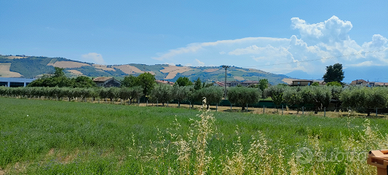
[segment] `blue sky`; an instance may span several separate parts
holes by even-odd
[[[303,71],[315,78],[322,77],[326,66],[339,62],[346,68],[388,66],[388,0],[356,1],[345,0],[337,1],[235,1],[167,1],[78,1],[68,0],[64,1],[48,0],[13,0],[11,1],[0,1],[0,54],[25,55],[60,57],[102,64],[126,64],[131,63],[158,64],[162,63],[201,66],[205,65],[218,66],[223,64],[264,70],[269,72],[285,74],[294,71]]]

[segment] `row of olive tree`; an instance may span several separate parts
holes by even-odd
[[[342,87],[332,86],[309,86],[299,87],[277,86],[272,86],[265,90],[265,97],[271,97],[277,108],[282,104],[285,104],[289,106],[304,106],[308,104],[313,105],[316,114],[320,109],[321,111],[324,107],[328,107],[332,99],[338,100],[342,90]],[[298,110],[299,112],[299,107]]]
[[[25,98],[41,98],[43,97],[51,99],[55,99],[60,100],[58,99],[68,98],[69,101],[76,98],[82,98],[82,100],[86,100],[86,98],[92,98],[93,102],[97,98],[106,100],[108,97],[112,102],[114,98],[115,99],[120,99],[132,101],[134,99],[139,99],[143,94],[143,89],[138,86],[130,88],[114,88],[116,87],[108,88],[70,88],[48,87],[25,87],[11,88],[2,86],[0,89],[0,96],[9,96]]]
[[[265,90],[266,97],[271,97],[274,103],[277,107],[283,104],[290,106],[299,106],[313,105],[316,113],[321,110],[325,107],[327,108],[332,101],[335,105],[335,110],[338,110],[341,106],[341,108],[346,109],[350,108],[357,111],[362,112],[367,112],[369,117],[371,112],[378,109],[387,108],[388,102],[388,88],[380,87],[376,87],[372,88],[368,87],[348,87],[344,88],[336,86],[316,86],[294,87],[276,86],[272,86]],[[300,110],[298,107],[298,111]]]
[[[342,101],[342,106],[345,107],[351,108],[351,109],[359,111],[366,112],[369,116],[372,111],[383,108],[387,108],[388,102],[388,88],[377,87],[373,88],[359,87],[352,87],[354,88],[350,88],[344,89],[340,96],[340,100]]]
[[[208,108],[210,103],[214,104],[218,104],[222,99],[223,93],[223,89],[220,87],[212,86],[201,88],[197,90],[194,89],[196,88],[192,85],[188,86],[172,86],[164,84],[158,84],[152,90],[150,95],[150,99],[155,102],[159,102],[163,104],[166,103],[176,100],[178,102],[178,106],[179,108],[181,102],[184,101],[189,101],[193,106],[195,101],[196,102],[201,102],[202,97],[206,97]]]

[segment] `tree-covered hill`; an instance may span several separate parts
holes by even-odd
[[[191,81],[195,81],[198,77],[204,81],[224,81],[225,75],[225,70],[221,67],[210,66],[194,67],[190,67],[179,65],[158,64],[154,65],[137,64],[115,65],[99,65],[91,63],[76,61],[64,58],[58,57],[29,56],[21,55],[11,56],[13,55],[0,55],[0,77],[15,77],[34,78],[42,76],[44,74],[52,74],[54,71],[54,67],[64,68],[66,75],[71,77],[76,76],[83,75],[91,77],[108,76],[112,76],[120,79],[125,76],[131,74],[135,76],[145,72],[149,72],[155,75],[156,79],[161,80],[171,81],[173,82],[182,76],[188,77]],[[275,74],[255,69],[250,69],[232,66],[228,70],[227,75],[228,81],[241,81],[250,80],[257,81],[264,78],[269,80],[271,84],[285,83],[281,80],[288,77],[284,75]]]

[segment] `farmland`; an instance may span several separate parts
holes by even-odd
[[[375,173],[374,168],[366,165],[365,156],[369,150],[388,148],[388,137],[384,134],[388,132],[388,121],[384,118],[358,118],[338,117],[334,118],[305,115],[263,115],[240,112],[202,112],[192,109],[180,108],[105,104],[31,99],[21,99],[0,97],[0,174],[8,173],[49,174],[161,174],[200,174],[205,172],[209,174],[307,174],[341,174],[348,172],[363,174]]]

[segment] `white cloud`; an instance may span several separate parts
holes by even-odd
[[[205,65],[204,62],[199,61],[201,60],[196,59],[195,60],[198,64],[200,66],[204,66]]]
[[[89,61],[97,64],[106,64],[104,60],[103,59],[102,55],[97,53],[90,53],[82,55],[82,59],[85,61]]]
[[[296,17],[291,18],[292,24],[293,29],[299,29],[300,34],[302,39],[306,42],[310,44],[316,44],[321,42],[326,43],[342,42],[342,41],[350,39],[348,33],[353,27],[350,21],[344,21],[340,19],[336,16],[332,16],[331,18],[323,22],[318,23],[314,24],[309,24],[304,20],[300,19]]]
[[[349,65],[349,67],[359,67],[370,66],[377,65],[372,63],[374,62],[370,61],[365,61],[360,63],[354,64]]]
[[[196,43],[189,44],[188,46],[176,49],[173,49],[163,54],[158,54],[161,56],[157,57],[153,57],[153,59],[158,60],[163,60],[171,58],[178,55],[190,53],[194,53],[206,47],[221,45],[241,44],[242,43],[253,42],[259,40],[264,40],[281,41],[285,39],[278,38],[258,37],[249,37],[245,38],[232,40],[222,40],[214,42]],[[219,52],[221,54],[222,54],[222,50],[221,53]]]
[[[378,34],[373,35],[371,41],[360,44],[350,38],[349,31],[354,27],[350,21],[342,20],[335,15],[322,22],[310,24],[304,20],[297,17],[291,18],[291,27],[300,33],[289,38],[250,37],[231,40],[222,40],[213,42],[193,43],[181,48],[173,49],[152,58],[158,60],[166,60],[183,64],[196,64],[191,61],[195,60],[200,66],[205,64],[197,59],[206,60],[206,65],[233,65],[241,67],[254,68],[275,73],[287,73],[294,70],[302,70],[308,73],[316,75],[324,73],[326,66],[336,63],[341,63],[344,67],[361,66],[388,65],[388,39]]]

